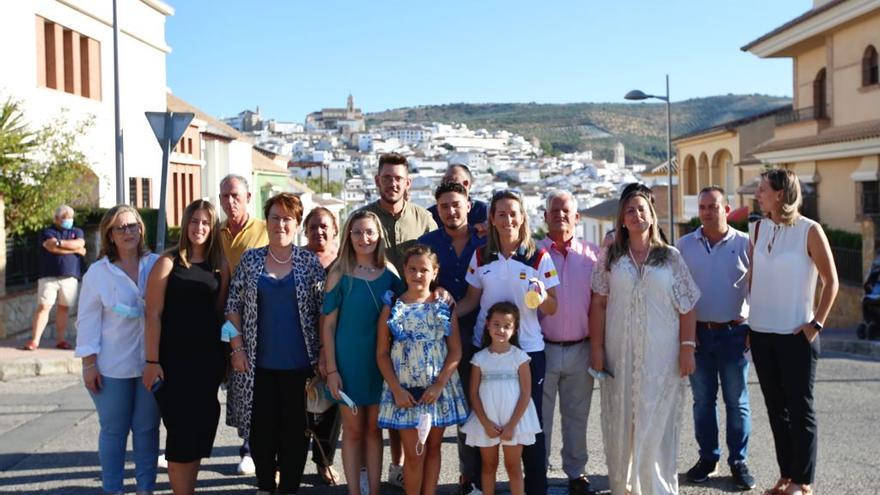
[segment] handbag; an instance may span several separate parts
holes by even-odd
[[[305,389],[306,395],[306,412],[313,414],[322,414],[335,404],[333,401],[327,398],[329,394],[325,382],[321,377],[317,375],[307,380]]]

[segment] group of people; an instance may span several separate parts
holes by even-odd
[[[138,493],[151,493],[156,483],[160,417],[167,431],[164,457],[174,494],[194,493],[201,460],[210,456],[220,416],[217,388],[227,382],[227,420],[243,440],[239,472],[256,472],[258,494],[298,492],[310,445],[321,478],[331,485],[340,482],[332,466],[340,428],[342,461],[349,495],[380,494],[384,429],[388,429],[391,455],[388,479],[409,494],[436,493],[441,464],[440,447],[446,427],[458,426],[460,493],[493,493],[501,449],[512,493],[546,494],[555,403],[561,404],[562,466],[571,494],[590,494],[586,431],[595,379],[601,390],[601,423],[612,494],[678,493],[677,458],[685,376],[691,378],[699,459],[686,478],[698,484],[717,472],[720,453],[715,397],[720,382],[727,410],[728,461],[735,485],[750,490],[755,484],[746,464],[750,426],[747,382],[750,348],[770,416],[780,473],[771,495],[811,493],[816,461],[816,424],[812,398],[820,332],[837,292],[836,270],[821,226],[797,214],[801,196],[796,176],[782,168],[764,172],[756,198],[766,216],[746,235],[726,225],[727,199],[720,187],[705,188],[699,195],[701,227],[671,247],[659,226],[650,189],[636,183],[623,190],[615,229],[601,248],[575,238],[579,217],[576,197],[566,191],[550,191],[545,204],[546,239],[534,241],[522,197],[514,190],[498,191],[487,205],[468,196],[472,178],[466,166],[452,164],[435,192],[436,205],[430,212],[406,200],[410,184],[406,158],[394,153],[381,156],[375,181],[381,198],[349,216],[340,230],[332,212],[317,207],[304,218],[299,198],[282,192],[263,204],[264,222],[247,214],[250,197],[245,178],[228,175],[221,184],[222,224],[212,203],[199,199],[185,208],[179,245],[158,256],[145,250],[143,222],[134,208],[122,204],[110,209],[100,223],[101,255],[83,277],[78,309],[76,355],[83,358],[83,377],[100,417],[99,453],[105,493],[122,493],[125,444],[131,431]],[[331,406],[321,415],[306,413],[306,389],[318,382]],[[294,243],[301,224],[309,242],[302,248]],[[813,304],[817,276],[823,281],[817,309]]]

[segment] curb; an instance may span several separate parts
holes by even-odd
[[[870,359],[880,361],[880,341],[839,339],[826,339],[821,342],[822,350],[841,352],[861,356]]]
[[[81,359],[70,357],[68,358],[46,359],[37,359],[29,360],[25,359],[8,362],[0,362],[0,381],[9,381],[15,379],[42,376],[69,374],[79,373],[81,370]]]

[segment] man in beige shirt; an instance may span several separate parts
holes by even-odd
[[[265,222],[251,216],[247,211],[247,207],[251,199],[251,194],[248,189],[248,184],[246,178],[231,174],[223,178],[220,185],[220,193],[219,197],[220,205],[227,218],[220,226],[220,235],[223,251],[232,273],[234,273],[242,255],[247,249],[268,245],[268,240]]]
[[[416,244],[419,237],[426,233],[437,229],[437,225],[429,212],[425,209],[406,200],[405,197],[411,185],[406,157],[396,153],[389,153],[381,156],[379,160],[379,166],[375,180],[380,196],[378,200],[365,206],[364,209],[373,212],[379,217],[385,234],[384,239],[387,255],[401,275],[402,273],[402,258],[407,249]]]

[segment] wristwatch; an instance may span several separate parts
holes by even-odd
[[[57,248],[60,248],[62,244],[62,240],[60,238],[56,238],[56,242],[55,243]]]
[[[823,329],[823,325],[818,322],[817,320],[813,319],[810,323],[813,328],[816,329],[817,332],[821,332]]]

